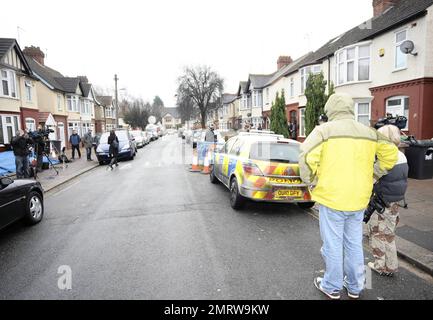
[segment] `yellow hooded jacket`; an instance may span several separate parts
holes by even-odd
[[[302,180],[309,185],[316,184],[312,192],[312,199],[322,205],[338,211],[360,211],[367,207],[372,193],[374,173],[377,177],[382,176],[396,164],[398,157],[398,149],[394,144],[375,130],[355,121],[354,116],[354,103],[350,95],[334,94],[329,99],[325,107],[325,111],[329,119],[329,122],[315,128],[302,145],[299,165]]]

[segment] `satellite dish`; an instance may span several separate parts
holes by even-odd
[[[156,118],[154,116],[150,116],[148,119],[149,124],[155,124],[156,122]]]
[[[402,53],[406,54],[410,54],[417,55],[413,53],[413,52],[415,48],[414,42],[409,40],[405,40],[400,46],[400,49]]]

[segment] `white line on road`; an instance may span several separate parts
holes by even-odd
[[[125,164],[127,165],[120,166],[119,170],[129,169],[132,168],[132,164]]]
[[[59,195],[61,193],[67,190],[68,190],[79,183],[81,181],[78,181],[72,184],[67,187],[64,188],[53,194],[51,195],[54,196]]]

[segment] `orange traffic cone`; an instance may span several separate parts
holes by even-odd
[[[196,148],[194,149],[193,150],[192,165],[190,171],[191,172],[201,172],[200,167],[198,163],[198,157],[197,150]]]
[[[210,174],[210,160],[209,162],[210,156],[210,152],[207,152],[205,158],[204,157],[204,162],[203,169],[201,173],[206,174]]]

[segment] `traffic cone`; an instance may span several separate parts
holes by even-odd
[[[210,174],[210,164],[209,157],[210,159],[210,154],[211,153],[207,152],[205,158],[204,157],[204,162],[203,169],[201,173],[204,174]]]
[[[193,150],[192,165],[190,171],[191,172],[201,172],[200,167],[198,163],[198,157],[197,150],[196,148],[194,149]]]

